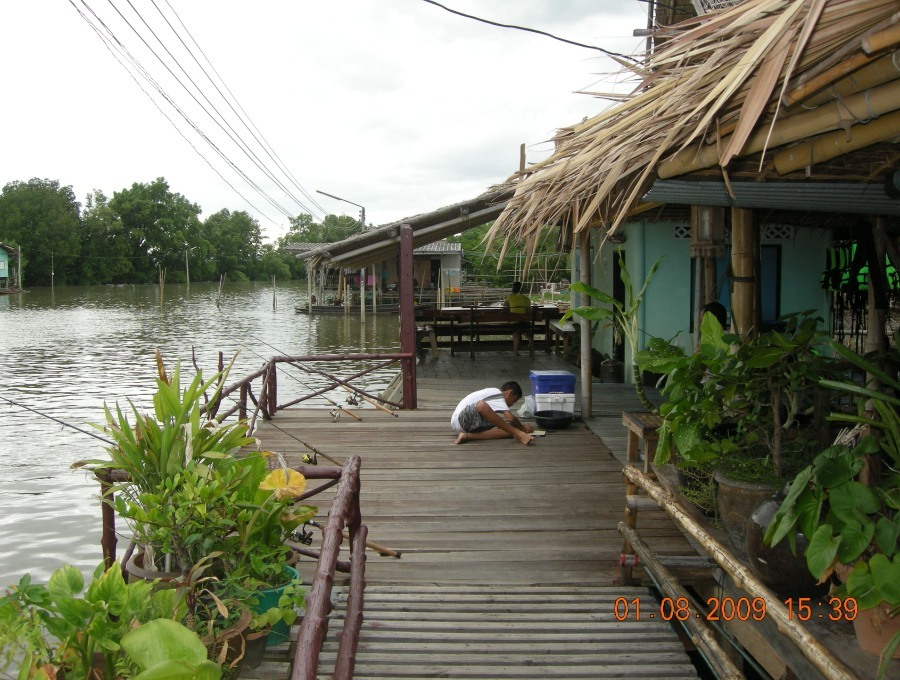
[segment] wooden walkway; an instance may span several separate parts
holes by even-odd
[[[457,447],[448,423],[453,407],[468,392],[514,379],[530,392],[529,370],[578,370],[553,356],[538,354],[534,360],[505,353],[450,358],[443,352],[440,360],[418,367],[418,410],[397,412],[398,418],[374,409],[361,410],[362,423],[345,416],[334,422],[327,410],[287,409],[257,432],[266,449],[278,451],[295,464],[306,451],[299,438],[341,462],[351,453],[362,456],[362,513],[371,541],[402,552],[400,560],[369,552],[366,568],[365,620],[357,663],[357,677],[595,678],[628,675],[636,677],[697,677],[674,630],[659,621],[617,622],[613,613],[616,597],[650,599],[649,590],[618,587],[618,560],[623,542],[615,527],[623,519],[624,483],[621,473],[625,436],[620,412],[637,408],[633,387],[598,384],[592,426],[615,434],[618,457],[580,420],[565,430],[553,431],[526,447],[509,440],[471,442]],[[662,554],[693,554],[692,549],[662,512],[641,512],[640,533]],[[284,646],[247,678],[285,678]],[[323,653],[322,677],[331,677],[327,667],[335,642],[329,640]],[[300,569],[305,579],[311,578],[314,562],[305,560]],[[341,617],[340,596],[334,616]]]

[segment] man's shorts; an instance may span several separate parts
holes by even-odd
[[[472,433],[479,432],[495,427],[487,421],[477,410],[476,405],[472,404],[463,409],[458,416],[458,422],[463,432]]]

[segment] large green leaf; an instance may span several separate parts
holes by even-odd
[[[829,488],[837,486],[851,480],[855,477],[862,465],[862,460],[848,455],[829,457],[820,455],[814,463],[816,483],[820,485]],[[846,447],[832,447],[842,449],[846,452]]]
[[[878,606],[883,600],[882,596],[872,576],[868,563],[861,560],[854,567],[847,579],[846,584],[847,594],[851,597],[855,598],[857,605],[860,609],[869,609]]]
[[[831,525],[823,524],[815,531],[806,550],[807,564],[811,574],[818,579],[822,578],[823,574],[832,566],[840,544],[840,537],[833,537]]]
[[[879,549],[889,557],[893,557],[897,552],[897,543],[900,536],[900,526],[897,521],[897,516],[892,520],[885,517],[880,517],[877,521],[875,527],[875,542]]]
[[[91,582],[85,594],[85,598],[88,602],[105,604],[111,614],[118,617],[125,611],[128,599],[126,586],[119,563],[115,562],[112,566]]]
[[[892,559],[888,559],[885,555],[877,553],[869,561],[869,569],[874,583],[882,597],[890,606],[900,605],[900,559],[896,556]]]
[[[61,567],[52,573],[48,583],[48,591],[51,597],[55,600],[79,595],[84,587],[84,579],[80,571],[72,565],[65,564]]]
[[[829,501],[831,511],[844,522],[861,521],[861,514],[871,514],[877,512],[881,506],[878,497],[872,489],[859,482],[849,481],[830,490]]]
[[[846,523],[841,530],[840,534],[841,540],[837,555],[839,561],[845,564],[851,564],[867,549],[871,542],[874,534],[875,526],[874,522],[868,520],[862,523],[854,521]]]
[[[745,365],[749,368],[758,369],[763,368],[767,368],[779,362],[784,354],[783,349],[776,347],[759,347],[754,352],[752,356],[745,361]]]
[[[155,619],[123,635],[121,644],[129,656],[143,672],[135,677],[144,680],[191,678],[210,678],[215,680],[221,676],[221,669],[207,660],[207,650],[196,634],[178,622],[168,619]]]

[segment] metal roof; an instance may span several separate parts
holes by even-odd
[[[440,240],[414,249],[413,254],[462,254],[462,244],[458,242],[453,242],[444,240]]]
[[[642,199],[647,202],[794,211],[804,211],[826,213],[900,216],[900,200],[891,198],[886,194],[883,183],[793,182],[732,182],[733,197],[729,192],[724,181],[656,180]]]
[[[492,190],[472,199],[372,229],[332,244],[327,244],[303,253],[297,252],[298,256],[310,259],[314,266],[320,263],[352,268],[363,266],[393,257],[399,248],[399,226],[409,224],[413,229],[413,245],[416,249],[494,220],[500,214],[512,192],[508,190]]]

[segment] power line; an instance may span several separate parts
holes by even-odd
[[[135,72],[155,90],[207,144],[218,156],[271,206],[286,218],[291,219],[296,216],[268,193],[230,158],[191,118],[164,89],[85,0],[80,1],[94,19],[89,17],[71,0],[70,3],[101,39],[117,60],[129,73],[156,107],[212,170],[239,196],[258,213],[274,224],[279,224],[251,202],[227,180],[184,134],[179,126],[160,107],[153,96],[142,87],[135,76]],[[200,108],[257,168],[306,213],[324,215],[325,211],[311,200],[318,210],[314,210],[293,194],[240,135],[183,66],[130,0],[126,0],[130,8],[180,71],[207,105],[200,101],[188,85],[179,77],[112,0],[107,0],[119,17]],[[200,69],[245,128],[250,129],[243,116],[237,113],[175,28],[154,1],[150,0],[157,11]],[[308,197],[304,189],[291,177],[294,184]],[[253,137],[260,146],[264,146],[251,131]],[[121,53],[127,63],[118,57],[117,53]],[[184,28],[183,22],[178,17],[178,23]],[[271,159],[273,154],[266,151]]]
[[[316,200],[296,179],[243,108],[224,80],[193,36],[169,1],[165,0],[166,4],[174,15],[178,22],[230,96],[240,111],[235,113],[244,124],[258,142],[303,195],[323,216],[327,212]],[[223,99],[232,107],[227,98],[222,94]],[[218,89],[215,83],[210,77],[210,82]],[[255,135],[259,134],[259,140]]]
[[[233,142],[237,143],[224,127],[206,108],[149,44],[145,38],[139,33],[112,0],[107,0],[108,4],[113,7],[118,15],[166,70],[194,101],[207,116],[216,123],[219,127]],[[254,188],[263,195],[266,200],[277,210],[287,217],[291,217],[291,213],[260,187],[252,180],[218,149],[209,139],[205,133],[201,133],[204,138],[219,152],[221,156],[231,164],[245,179]],[[126,0],[132,9],[146,26],[146,22],[137,10],[135,9],[130,0]],[[173,60],[183,72],[184,70],[173,56]],[[160,44],[162,44],[155,34],[151,28],[151,32]],[[172,98],[168,96],[166,98],[174,105]],[[199,134],[200,129],[194,126]],[[117,38],[116,40],[120,45],[121,43]]]
[[[113,40],[103,34],[100,30],[77,6],[73,0],[69,0],[75,10],[97,35],[113,56],[125,70],[151,102],[195,152],[228,186],[260,215],[264,217],[277,226],[279,225],[249,200],[229,182],[199,149],[189,140],[171,117],[163,110],[152,96],[143,86],[136,76],[122,60],[113,48]],[[124,47],[119,43],[119,51],[133,62],[135,69],[139,71],[147,82],[153,84],[158,93],[177,111],[181,114],[192,128],[214,148],[213,144],[203,134],[169,98]],[[105,26],[102,21],[85,2],[81,0],[84,5],[95,17],[100,24]]]
[[[601,47],[590,45],[559,37],[544,31],[527,27],[497,22],[472,15],[453,9],[439,3],[434,0],[422,0],[422,1],[433,5],[453,14],[460,16],[490,25],[503,28],[509,28],[533,33],[547,37],[558,41],[576,46],[599,51],[609,56],[622,59],[633,62],[638,61],[633,57],[607,50]]]

